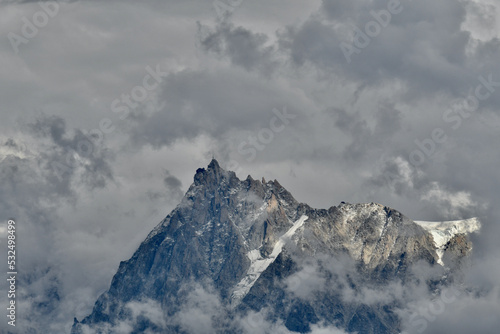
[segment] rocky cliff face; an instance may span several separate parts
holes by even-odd
[[[108,291],[99,297],[91,314],[80,322],[75,319],[72,333],[195,333],[210,332],[183,325],[175,320],[198,287],[202,287],[214,297],[217,313],[211,316],[217,326],[216,333],[243,333],[245,328],[235,320],[258,314],[268,323],[281,323],[290,331],[305,333],[317,324],[332,325],[348,332],[373,333],[400,333],[400,322],[394,310],[399,306],[397,301],[390,300],[371,302],[346,297],[346,291],[355,297],[361,288],[383,286],[395,280],[403,283],[413,279],[409,269],[413,263],[423,262],[431,266],[440,266],[440,251],[455,259],[466,256],[471,247],[463,233],[453,237],[439,250],[432,233],[395,210],[375,203],[365,204],[342,203],[327,210],[318,210],[296,201],[291,194],[276,181],[239,180],[233,172],[223,170],[214,159],[206,169],[197,170],[192,184],[182,201],[149,235],[130,259],[121,263]],[[254,332],[267,332],[254,321],[250,329]],[[149,307],[155,310],[156,318],[144,310]],[[199,302],[192,307],[199,309]]]

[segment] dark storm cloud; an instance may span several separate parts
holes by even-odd
[[[339,20],[346,19],[359,15],[361,9],[367,9],[362,7],[364,3],[360,1],[339,0],[337,1],[323,1],[322,4],[323,9],[326,15],[331,19]]]
[[[182,186],[182,182],[177,178],[174,176],[170,175],[170,172],[166,171],[165,170],[166,177],[165,175],[164,182],[165,186],[168,188],[175,190],[180,190]]]
[[[136,126],[132,128],[132,142],[140,145],[149,144],[157,148],[166,145],[170,145],[180,139],[193,139],[202,134],[221,139],[229,131],[258,129],[269,125],[269,120],[274,116],[273,109],[280,109],[284,106],[290,106],[287,112],[280,113],[285,119],[280,121],[288,124],[290,115],[299,115],[304,112],[296,107],[300,103],[293,103],[296,98],[288,96],[288,92],[278,86],[262,85],[261,78],[255,77],[238,70],[228,71],[225,67],[215,71],[185,71],[167,76],[159,94],[159,100],[164,102],[164,107],[153,114],[136,118]]]
[[[267,46],[265,45],[268,40],[268,35],[256,33],[242,27],[236,27],[231,22],[223,21],[217,25],[214,30],[202,25],[199,26],[200,35],[200,44],[205,51],[215,53],[216,55],[228,57],[234,65],[242,67],[249,71],[257,70],[266,75],[270,75],[278,64],[273,58],[275,50],[273,46]]]
[[[283,50],[289,51],[294,62],[299,66],[307,62],[316,65],[320,70],[334,71],[351,80],[370,85],[376,85],[398,79],[409,87],[408,97],[416,97],[431,96],[437,93],[445,93],[460,96],[467,92],[480,74],[487,75],[492,73],[498,83],[500,75],[496,60],[500,55],[497,38],[483,43],[488,53],[482,48],[475,49],[472,55],[468,55],[468,48],[473,39],[470,33],[461,29],[466,17],[466,10],[463,3],[451,0],[437,2],[428,0],[422,1],[401,1],[396,14],[391,14],[390,24],[381,28],[378,34],[358,43],[350,40],[358,29],[366,34],[366,23],[377,22],[372,13],[388,12],[388,1],[353,1],[348,3],[325,0],[323,4],[323,10],[300,26],[290,27],[282,36],[281,45]],[[357,49],[356,53],[349,55],[350,64],[340,46],[342,42]],[[495,104],[500,101],[499,97],[494,97]],[[494,103],[489,101],[490,106]]]
[[[383,105],[378,108],[374,108],[373,115],[373,119],[369,120],[364,117],[358,112],[350,114],[344,110],[340,109],[334,111],[335,125],[348,136],[351,137],[351,142],[344,150],[343,157],[347,159],[358,160],[363,158],[368,159],[377,154],[377,151],[381,150],[396,133],[401,130],[401,113],[390,105]]]
[[[166,189],[162,191],[147,191],[147,195],[150,200],[162,200],[173,203],[177,204],[182,198],[184,194],[182,183],[178,178],[173,175],[167,170],[165,170],[164,173],[163,183]]]

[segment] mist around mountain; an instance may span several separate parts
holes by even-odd
[[[215,159],[208,166],[197,170],[192,184],[179,204],[148,236],[129,260],[121,262],[108,290],[99,297],[90,315],[79,321],[75,317],[72,334],[97,333],[335,333],[430,333],[435,320],[462,300],[480,292],[468,288],[463,281],[463,269],[469,266],[469,255],[473,248],[467,233],[479,231],[480,223],[477,219],[444,223],[415,222],[396,210],[377,203],[353,204],[343,202],[328,209],[316,209],[298,201],[277,181],[255,180],[250,176],[240,181],[234,172],[223,170]]]

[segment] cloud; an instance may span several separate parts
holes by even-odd
[[[474,328],[485,333],[493,333],[497,320],[495,316],[499,306],[498,285],[484,289],[489,284],[471,284],[460,279],[460,275],[454,276],[455,282],[448,277],[448,282],[443,281],[444,269],[439,267],[435,267],[423,262],[413,264],[408,279],[404,282],[396,280],[372,284],[369,277],[364,277],[359,271],[352,259],[345,257],[334,258],[317,253],[314,259],[309,258],[305,260],[294,256],[294,260],[299,261],[299,270],[286,279],[286,289],[298,298],[317,304],[323,296],[335,293],[339,295],[346,310],[353,305],[358,309],[364,304],[374,308],[383,307],[385,312],[390,308],[402,318],[402,333],[436,333],[452,329],[459,333],[466,333]],[[340,330],[333,328],[325,328],[315,325],[311,327],[312,333],[335,332]],[[265,318],[257,313],[250,313],[251,319],[260,327]],[[472,322],[466,315],[471,311],[480,322]],[[462,267],[465,273],[475,271],[468,267]]]
[[[373,115],[374,121],[369,120],[359,112],[349,113],[345,110],[334,110],[334,117],[336,118],[335,125],[348,136],[352,138],[351,143],[344,149],[343,156],[346,159],[358,160],[369,155],[375,155],[397,132],[401,130],[400,118],[402,114],[392,106],[388,105],[381,105],[378,110],[374,110]]]
[[[331,71],[339,74],[362,85],[384,85],[397,80],[409,90],[402,98],[420,98],[441,93],[451,94],[460,96],[469,89],[470,82],[474,81],[478,73],[494,73],[496,77],[500,76],[492,58],[485,58],[478,60],[484,53],[482,48],[469,49],[470,45],[474,41],[469,31],[461,30],[467,13],[464,3],[453,1],[445,1],[438,3],[427,1],[412,2],[408,1],[401,1],[397,14],[390,15],[390,24],[385,27],[379,26],[382,30],[371,38],[365,33],[366,25],[370,22],[377,22],[373,14],[383,10],[388,11],[388,3],[384,1],[353,1],[349,3],[325,0],[321,9],[301,25],[289,28],[282,35],[282,49],[288,51],[296,65],[310,64],[322,71]],[[340,47],[343,42],[356,47],[359,52],[354,53],[349,57],[352,62],[348,62],[345,54]],[[356,31],[364,31],[366,42],[356,43]],[[493,46],[497,44],[494,38],[483,43]],[[496,46],[493,53],[498,55],[500,51]],[[495,103],[499,103],[496,96]]]
[[[229,70],[225,67],[221,67],[217,72],[206,70],[194,71],[188,70],[167,76],[159,94],[159,101],[164,102],[164,107],[150,114],[134,120],[131,129],[131,141],[135,146],[150,145],[157,149],[165,146],[169,146],[183,139],[190,140],[206,135],[222,143],[230,137],[236,151],[245,139],[244,135],[254,131],[258,133],[262,128],[269,128],[271,120],[277,117],[273,110],[281,110],[280,115],[286,112],[286,117],[298,118],[305,113],[300,108],[302,101],[289,95],[290,87],[278,83],[262,84],[262,79],[238,70]],[[295,127],[298,122],[287,119],[278,119],[273,124],[281,128],[283,123],[287,127]],[[273,138],[286,137],[281,134],[277,135],[273,133]],[[301,122],[308,122],[305,118]],[[288,136],[292,134],[287,130]]]
[[[493,333],[495,328],[498,324],[498,318],[491,315],[499,312],[498,304],[499,300],[498,295],[498,289],[479,296],[474,293],[461,291],[456,288],[450,288],[444,290],[438,295],[426,300],[422,299],[415,303],[410,303],[409,311],[402,312],[404,333],[433,333],[450,330],[456,333],[467,333],[472,330],[484,333]],[[471,317],[477,321],[471,321]]]
[[[152,334],[161,330],[166,330],[167,326],[167,321],[160,304],[155,301],[147,299],[143,301],[133,301],[129,302],[124,306],[123,319],[113,325],[109,324],[101,324],[92,328],[87,325],[81,325],[81,330],[83,334],[95,334],[104,332],[113,333],[131,333],[135,331],[140,330],[141,326],[150,326],[149,328],[141,332],[148,334]]]
[[[274,46],[265,46],[269,39],[267,35],[260,33],[255,33],[242,27],[235,27],[233,23],[224,20],[217,25],[213,31],[210,27],[199,24],[200,44],[203,50],[207,52],[213,53],[221,57],[228,57],[233,65],[240,66],[249,71],[256,70],[267,76],[273,73],[274,69],[279,65],[275,59],[275,50]]]
[[[68,179],[74,175],[78,166],[82,172],[80,176],[82,183],[91,189],[96,188],[103,188],[110,182],[114,181],[112,170],[109,160],[113,157],[111,153],[105,149],[101,149],[102,142],[102,138],[97,138],[92,135],[86,135],[79,129],[75,129],[73,134],[68,134],[65,120],[61,117],[43,115],[33,123],[28,125],[28,129],[33,136],[38,139],[48,139],[52,147],[47,147],[45,151],[41,153],[42,160],[48,176],[56,183],[61,184],[65,187],[67,192],[71,191]]]
[[[187,293],[185,303],[180,306],[180,310],[172,317],[172,321],[180,326],[185,331],[189,333],[217,333],[222,329],[218,326],[224,326],[221,322],[226,311],[219,297],[215,292],[215,290],[205,289],[202,285],[195,283],[185,285],[184,289]]]
[[[285,283],[287,291],[292,293],[299,298],[305,300],[313,300],[316,294],[326,288],[327,280],[326,275],[320,272],[319,264],[311,259],[308,261],[304,260],[299,271],[286,278]]]
[[[456,217],[464,217],[469,212],[481,206],[473,201],[472,201],[470,193],[463,191],[455,193],[451,193],[441,188],[435,181],[421,198],[423,200],[432,202],[436,205],[438,205],[443,215],[449,218]]]

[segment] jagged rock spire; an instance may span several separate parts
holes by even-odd
[[[212,158],[212,159],[208,166],[208,169],[218,170],[222,169],[219,164],[217,160],[214,158]]]
[[[204,168],[199,168],[196,172],[194,179],[195,185],[214,183],[219,183],[220,181],[227,173],[224,169],[221,168],[217,160],[213,158],[206,169]]]

